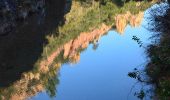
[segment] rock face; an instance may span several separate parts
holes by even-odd
[[[127,20],[125,16],[119,15],[115,17],[116,24],[116,28],[119,33],[122,34],[123,33],[125,28],[127,24]]]
[[[130,25],[133,27],[139,27],[141,24],[144,14],[143,12],[139,12],[139,13],[135,15],[131,15],[130,21]]]
[[[106,24],[102,24],[101,28],[97,29],[92,30],[94,31],[88,32],[84,32],[80,33],[80,34],[76,39],[72,40],[71,40],[62,46],[60,47],[47,58],[47,60],[41,62],[40,64],[40,68],[42,68],[50,66],[53,62],[56,57],[63,51],[64,51],[63,58],[66,59],[68,58],[70,61],[70,62],[75,63],[79,61],[80,60],[80,56],[79,51],[81,49],[85,49],[89,44],[89,43],[97,40],[103,35],[112,27],[108,26],[104,25]]]
[[[0,0],[0,35],[5,35],[12,31],[12,30],[16,25],[16,21],[26,19],[26,18],[34,13],[40,14],[44,9],[45,4],[45,0]]]
[[[115,18],[115,22],[117,31],[121,34],[123,34],[126,26],[127,26],[128,22],[132,27],[136,27],[140,26],[141,23],[143,18],[144,14],[143,12],[139,12],[138,14],[134,15],[129,12],[125,13],[127,14],[121,14],[116,16]]]

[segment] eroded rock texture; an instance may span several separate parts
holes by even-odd
[[[143,18],[144,14],[143,12],[139,12],[139,13],[134,15],[129,12],[126,12],[128,13],[118,15],[115,17],[116,27],[117,31],[121,34],[123,34],[126,26],[127,26],[128,22],[132,27],[136,27],[140,26],[141,23]]]

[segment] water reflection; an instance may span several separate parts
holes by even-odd
[[[116,27],[117,31],[121,34],[123,34],[128,23],[133,27],[139,27],[140,26],[143,19],[144,13],[143,12],[139,12],[139,13],[135,15],[131,14],[128,10],[128,12],[125,13],[127,14],[121,14],[115,17],[116,23]]]
[[[9,45],[2,45],[1,52],[4,56],[0,58],[3,63],[1,63],[1,86],[8,86],[7,88],[2,88],[0,91],[2,99],[18,100],[22,100],[35,95],[40,92],[44,91],[44,90],[48,93],[50,97],[56,96],[56,92],[57,86],[59,82],[58,76],[61,65],[69,62],[74,64],[80,62],[80,55],[81,51],[85,50],[91,42],[93,45],[93,49],[96,50],[99,44],[98,43],[100,37],[107,33],[107,32],[111,27],[104,24],[99,29],[95,29],[90,32],[84,32],[79,35],[76,39],[71,40],[65,44],[61,46],[45,59],[39,62],[41,66],[35,67],[31,72],[26,72],[27,71],[32,69],[32,67],[40,56],[44,45],[47,41],[45,37],[47,33],[51,33],[54,29],[56,32],[56,28],[58,24],[58,20],[56,20],[57,12],[56,14],[48,12],[54,8],[51,4],[47,10],[47,14],[44,19],[43,23],[40,25],[36,21],[32,22],[34,20],[38,20],[35,18],[31,18],[31,24],[28,19],[27,23],[17,29],[16,32],[1,40],[1,44],[5,42]],[[118,18],[117,25],[117,30],[121,29],[120,32],[122,33],[127,23],[121,23],[123,19]],[[140,20],[136,20],[131,21],[131,25],[136,26],[135,22],[136,23],[140,24],[142,18],[141,17],[143,13],[139,13]],[[60,7],[55,10],[60,11],[61,16],[58,19],[62,18],[63,13]],[[9,86],[9,84],[14,81],[16,82]],[[21,79],[17,81],[20,77],[23,72]],[[134,17],[136,19],[139,17]],[[35,29],[32,28],[33,25]],[[131,16],[133,15],[128,15]]]
[[[18,100],[21,99],[21,100],[34,95],[39,92],[43,91],[45,89],[50,96],[55,96],[56,92],[55,94],[56,85],[59,82],[57,78],[58,78],[56,74],[58,73],[59,68],[61,65],[61,63],[63,63],[66,61],[68,61],[72,63],[77,63],[80,59],[80,51],[81,51],[86,48],[90,42],[97,41],[100,37],[102,35],[110,29],[110,27],[103,25],[101,29],[99,29],[95,30],[90,33],[83,33],[78,37],[76,39],[72,40],[64,45],[60,47],[44,61],[40,62],[40,66],[36,68],[35,67],[33,71],[26,73],[24,73],[19,81],[16,82],[12,85],[7,88],[1,89],[1,94],[2,98],[7,99],[7,98],[10,99],[14,100],[17,98]],[[56,57],[61,57],[60,59],[56,59]],[[54,64],[54,60],[56,60],[55,62]],[[13,91],[10,90],[12,89]]]
[[[2,98],[6,98],[8,94],[8,97],[13,100],[18,99],[23,99],[36,95],[36,94],[45,90],[50,95],[48,96],[54,97],[56,94],[57,85],[59,84],[58,73],[59,75],[60,66],[65,63],[69,62],[74,63],[78,63],[80,60],[80,52],[87,48],[89,44],[89,43],[93,43],[94,46],[97,45],[97,41],[99,41],[100,37],[106,33],[106,32],[111,28],[103,24],[101,28],[99,29],[97,29],[89,33],[83,33],[79,35],[76,39],[72,40],[60,47],[53,53],[49,56],[48,56],[47,60],[44,60],[39,63],[41,63],[40,66],[35,68],[34,70],[27,73],[24,73],[21,79],[9,87],[1,90],[1,94]],[[13,91],[9,90],[12,89]]]
[[[36,95],[41,92],[45,91],[50,97],[54,97],[57,95],[57,91],[59,83],[59,79],[60,67],[65,64],[69,63],[73,64],[77,64],[81,63],[80,58],[82,51],[89,48],[93,43],[93,51],[102,48],[98,45],[102,43],[98,40],[109,31],[111,27],[104,24],[102,24],[100,28],[92,30],[91,32],[82,32],[79,36],[60,46],[50,55],[47,55],[46,59],[37,60],[40,58],[43,51],[43,47],[48,43],[46,36],[52,33],[58,33],[58,28],[56,29],[59,23],[59,20],[63,20],[64,10],[64,6],[57,2],[63,2],[61,1],[48,1],[45,17],[43,13],[44,18],[40,16],[35,17],[25,20],[25,24],[21,24],[24,26],[18,26],[18,29],[12,34],[2,39],[0,51],[0,55],[4,55],[0,57],[1,64],[0,75],[1,88],[0,91],[0,98],[6,100],[6,99],[13,100],[22,100]],[[112,66],[118,66],[121,62],[118,60],[125,59],[120,57],[127,56],[126,61],[129,63],[128,55],[129,51],[124,54],[117,54],[109,56],[109,52],[111,55],[114,49],[120,44],[114,44],[111,48],[107,47],[107,50],[103,46],[103,53],[106,53],[109,59],[108,58],[109,63],[106,56],[103,60],[103,55],[99,61],[95,62],[91,59],[92,62],[85,62],[88,63],[96,63],[92,66],[100,66],[99,69],[103,66],[109,66],[110,70],[106,70],[110,76],[116,76],[112,80],[111,77],[107,77],[113,85],[115,80],[119,82],[123,82],[116,75],[120,75],[122,77],[119,73],[126,76],[126,71],[129,69],[123,69],[124,65],[120,65],[122,70],[118,69],[117,70],[116,74],[112,74],[113,69],[109,65],[112,60],[113,56],[115,56],[114,60],[118,62]],[[116,26],[118,31],[121,35],[125,31],[125,27],[126,27],[129,21],[132,26],[139,26],[142,20],[143,16],[142,12],[136,15],[133,15],[127,12],[127,17],[126,14],[119,17],[119,14],[116,18]],[[97,77],[90,79],[93,84],[96,84],[93,79],[100,80],[101,84],[95,86],[100,86],[104,85],[105,87],[104,81],[108,81],[106,75],[101,77]],[[108,35],[109,42],[106,40],[102,42],[107,46],[107,42],[111,43],[112,36]],[[115,91],[109,90],[108,86],[107,89],[100,89],[99,90],[104,90],[107,94],[107,90],[117,95]],[[119,50],[113,52],[116,53],[122,50],[126,52],[125,48],[119,48]],[[77,86],[81,89],[81,85],[80,88],[78,83],[71,88],[75,88]],[[94,58],[99,56],[95,56],[93,57],[86,57],[86,59]],[[115,41],[119,41],[117,39],[121,40],[117,35]],[[38,60],[39,65],[37,66],[35,62]],[[88,76],[88,72],[86,72],[86,75],[81,77]],[[120,84],[116,83],[116,85],[120,87]],[[104,79],[103,82],[98,78]],[[129,40],[124,40],[125,42],[129,42]],[[92,53],[86,55],[92,56]],[[101,99],[99,95],[97,100]],[[98,72],[103,73],[103,71],[101,70]],[[55,9],[58,13],[54,13]],[[41,20],[37,22],[37,18]],[[94,89],[97,93],[98,89]],[[69,99],[69,95],[65,100]],[[98,68],[93,67],[93,70]],[[126,93],[121,93],[125,96]],[[112,84],[106,83],[110,86]],[[102,64],[98,62],[104,62]],[[84,66],[89,64],[83,64]],[[91,69],[88,66],[87,69]],[[85,83],[90,80],[86,80]],[[83,72],[81,69],[80,73]],[[136,63],[135,61],[131,63]],[[101,55],[98,51],[99,55]],[[126,80],[128,79],[122,78]],[[127,81],[131,84],[131,82]],[[101,64],[102,66],[98,65]],[[91,93],[90,91],[87,92]]]

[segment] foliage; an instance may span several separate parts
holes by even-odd
[[[76,38],[81,32],[87,32],[99,27],[103,23],[110,26],[114,26],[115,19],[114,19],[117,14],[119,14],[124,13],[128,11],[132,12],[132,14],[135,14],[139,12],[140,11],[144,10],[150,6],[151,4],[150,2],[146,2],[144,1],[140,2],[140,6],[136,6],[136,2],[134,1],[130,1],[124,4],[124,6],[120,7],[115,4],[114,2],[106,1],[105,0],[106,4],[104,5],[100,4],[98,1],[94,1],[93,4],[89,3],[88,4],[84,1],[83,1],[84,3],[77,2],[77,0],[73,1],[72,2],[72,7],[70,12],[66,15],[65,16],[65,20],[66,18],[65,24],[60,26],[58,32],[57,30],[56,34],[59,33],[59,35],[58,36],[52,35],[54,36],[48,36],[49,44],[45,47],[47,50],[47,55],[46,54],[44,51],[43,56],[46,56],[50,54],[56,49],[54,48],[56,48],[72,39]]]
[[[139,93],[135,93],[135,97],[136,96],[141,100],[143,100],[145,96],[145,94],[144,90],[140,90],[140,92]]]
[[[141,47],[142,47],[143,44],[141,40],[139,40],[141,39],[136,36],[133,36],[132,39],[133,40],[137,42],[140,48]]]
[[[156,96],[161,100],[169,100],[170,96],[170,82],[169,78],[170,74],[169,75],[170,69],[170,30],[169,32],[170,26],[170,9],[169,4],[165,3],[162,3],[155,5],[155,7],[150,10],[150,15],[152,16],[148,18],[149,20],[149,30],[155,33],[152,36],[153,42],[152,44],[148,46],[147,51],[148,57],[150,58],[150,62],[147,65],[146,71],[148,75],[152,78],[152,83],[153,81],[155,85],[156,83]]]

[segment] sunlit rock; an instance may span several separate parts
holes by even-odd
[[[69,54],[72,44],[72,39],[71,41],[65,44],[64,47],[64,58],[67,58]]]
[[[20,95],[14,94],[16,95],[12,95],[10,99],[11,100],[24,100],[25,98],[24,99],[25,95]],[[5,100],[5,99],[4,98],[4,100]]]
[[[61,67],[62,64],[60,62],[55,64],[55,68],[57,68]]]
[[[85,43],[81,45],[82,50],[83,49],[88,47],[89,43],[90,42],[85,42]]]
[[[80,53],[76,53],[75,55],[70,58],[71,63],[75,64],[79,62],[80,60]]]
[[[145,12],[139,12],[138,14],[134,15],[131,16],[130,20],[130,24],[132,27],[136,27],[140,26],[143,19],[144,13]]]
[[[119,33],[122,34],[123,34],[124,31],[127,24],[127,20],[125,16],[123,15],[119,15],[115,17],[116,22],[115,25],[116,23],[116,28]]]
[[[128,23],[129,22],[132,27],[136,27],[140,26],[143,18],[144,14],[143,12],[139,12],[138,14],[134,15],[129,12],[126,12],[128,13],[117,15],[115,18],[115,23],[117,31],[121,34],[123,34]]]
[[[42,84],[38,84],[37,86],[36,84],[36,90],[39,91],[43,91],[44,89],[44,88]]]
[[[47,58],[46,66],[49,66],[52,62],[53,64],[53,62],[57,55],[58,56],[61,52],[62,50],[63,52],[63,46],[60,47],[54,52],[49,56]]]
[[[42,65],[41,67],[40,65],[39,71],[43,73],[47,73],[49,70],[48,66],[46,66]]]
[[[39,80],[40,78],[40,74],[38,73],[37,72],[34,76],[35,79]]]

